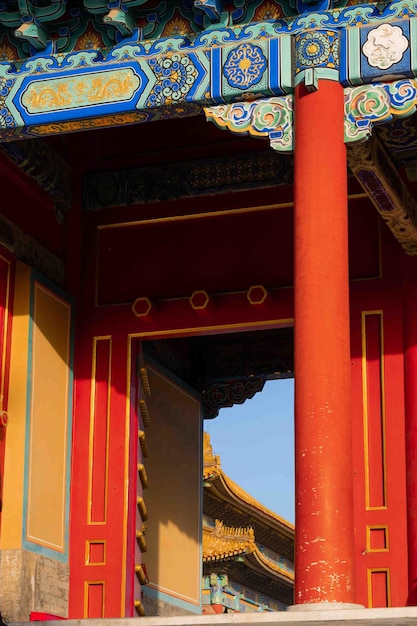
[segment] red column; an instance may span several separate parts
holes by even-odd
[[[296,88],[295,101],[295,393],[296,487],[296,575],[295,604],[334,602],[351,603],[355,601],[353,577],[353,507],[351,441],[351,405],[348,259],[347,168],[343,126],[344,122],[343,89],[338,82],[319,80],[318,91],[309,93],[302,84]]]
[[[408,605],[417,605],[417,258],[405,257],[403,267],[403,275],[404,351],[405,422],[406,432],[406,460],[407,516],[408,562]]]

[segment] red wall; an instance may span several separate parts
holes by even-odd
[[[292,209],[251,210],[240,217],[230,214],[167,223],[162,221],[125,228],[96,229],[100,216],[88,216],[88,248],[84,253],[84,284],[82,290],[91,305],[85,307],[77,342],[72,518],[71,617],[114,617],[132,614],[132,604],[139,592],[133,570],[135,559],[135,504],[137,484],[134,474],[137,450],[137,410],[125,407],[133,361],[129,360],[130,334],[138,339],[237,331],[292,324],[293,310]],[[350,202],[350,244],[354,494],[357,602],[369,606],[406,605],[407,569],[402,306],[400,280],[402,251],[367,200],[359,199]],[[92,567],[86,563],[86,546],[92,541],[106,542],[106,563]],[[246,294],[251,285],[260,283],[268,287],[269,294],[262,306],[251,305]],[[212,300],[204,311],[195,310],[188,301],[193,289],[206,289]],[[139,296],[150,298],[152,305],[149,315],[140,319],[132,314],[132,301]],[[108,467],[107,501],[103,501],[105,463]],[[88,519],[89,502],[99,512],[97,520]],[[130,392],[138,388],[134,372]],[[98,306],[94,307],[91,294],[97,295]],[[175,202],[170,209],[175,216]]]

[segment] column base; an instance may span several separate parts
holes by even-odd
[[[365,609],[364,605],[354,603],[332,602],[321,602],[319,603],[309,603],[293,605],[288,606],[286,610],[291,612],[302,611],[317,611],[338,610]]]

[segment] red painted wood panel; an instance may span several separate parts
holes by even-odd
[[[355,551],[357,602],[366,606],[386,606],[389,600],[391,606],[405,606],[407,596],[407,550],[406,527],[405,452],[403,353],[401,294],[397,291],[381,290],[377,282],[366,290],[359,288],[351,290],[352,400],[354,481]],[[369,574],[375,572],[386,571],[386,586],[383,581],[385,574]],[[372,534],[372,529],[379,529],[379,535]]]
[[[377,508],[386,506],[385,455],[385,424],[383,379],[384,373],[383,336],[383,317],[382,312],[369,312],[363,314],[362,321],[363,358],[364,412],[364,434],[366,485],[367,489],[366,498],[367,508]]]
[[[91,474],[89,480],[91,491],[89,519],[91,523],[105,523],[107,514],[108,482],[107,478],[109,457],[109,430],[111,378],[111,338],[104,338],[96,341],[95,346],[95,366],[92,394],[92,413],[90,417],[90,445],[92,449]]]
[[[13,257],[7,252],[0,248],[0,532],[1,532],[3,489],[3,481],[6,439],[8,415],[8,395],[9,379],[10,357],[11,334],[12,328],[12,305],[14,281],[14,271],[15,265]]]
[[[369,570],[369,608],[385,608],[390,606],[390,589],[389,570]]]
[[[109,336],[100,338],[80,333],[76,340],[75,373],[76,386],[74,414],[71,523],[70,568],[70,603],[69,614],[72,619],[93,616],[119,617],[125,614],[127,508],[125,476],[126,470],[128,437],[126,431],[127,354],[127,338],[125,334],[111,336],[111,350]],[[105,544],[105,563],[89,563],[90,541]],[[97,508],[92,505],[90,516],[90,499],[92,495],[98,501]],[[104,599],[102,612],[99,616],[100,598]],[[97,469],[98,478],[93,478]],[[107,462],[107,470],[103,467]]]

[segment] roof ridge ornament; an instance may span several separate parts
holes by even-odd
[[[210,435],[206,432],[204,432],[203,453],[203,463],[205,468],[209,467],[210,468],[220,469],[221,465],[220,456],[213,453],[213,449],[211,444]]]
[[[232,527],[226,526],[221,520],[215,519],[215,528],[213,532],[215,535],[217,537],[225,539],[233,539],[234,541],[255,543],[254,531],[252,527]]]

